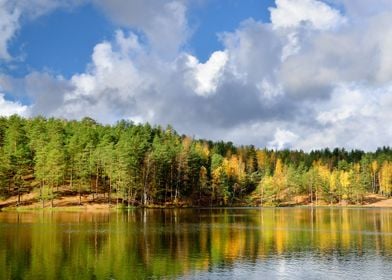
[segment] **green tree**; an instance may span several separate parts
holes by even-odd
[[[14,115],[8,119],[8,126],[5,132],[4,136],[3,153],[2,157],[3,157],[2,171],[6,176],[6,185],[8,182],[8,190],[10,195],[16,192],[18,199],[18,203],[20,203],[21,195],[28,190],[28,185],[24,178],[32,172],[31,167],[32,163],[31,156],[31,152],[28,146],[28,140],[25,129],[25,120],[18,116]]]

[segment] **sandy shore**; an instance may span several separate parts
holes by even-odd
[[[91,212],[98,211],[109,211],[116,208],[115,198],[110,206],[107,202],[107,198],[100,196],[94,199],[92,195],[86,195],[81,197],[81,204],[78,195],[72,196],[63,196],[53,200],[53,209],[50,201],[45,201],[44,209],[64,210],[87,211]],[[43,209],[42,202],[37,199],[34,193],[32,193],[21,195],[21,202],[18,206],[18,200],[16,195],[5,200],[0,200],[0,209],[7,210],[24,210]],[[392,198],[389,199],[375,194],[368,194],[364,200],[364,204],[356,205],[348,205],[354,207],[358,206],[361,207],[372,207],[383,208],[392,207]],[[294,206],[311,206],[307,204],[300,204]],[[324,207],[329,205],[319,205]],[[332,205],[336,207],[341,205]]]
[[[92,195],[81,196],[81,201],[78,195],[75,196],[63,196],[59,198],[53,199],[53,209],[60,210],[64,210],[99,211],[108,211],[116,206],[116,205],[105,203],[104,197],[100,197],[93,199]],[[5,200],[0,201],[0,209],[4,209],[8,210],[15,209],[21,210],[38,209],[52,209],[52,205],[50,200],[45,202],[44,208],[42,202],[37,199],[34,194],[29,193],[21,196],[21,202],[18,206],[18,199],[16,195]]]
[[[383,200],[367,205],[365,206],[372,207],[392,207],[392,197],[391,199],[387,199]]]

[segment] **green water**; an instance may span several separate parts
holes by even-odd
[[[392,209],[369,209],[289,208],[280,209],[157,210],[132,210],[128,212],[104,213],[31,212],[27,213],[0,212],[0,279],[223,279],[392,279]]]

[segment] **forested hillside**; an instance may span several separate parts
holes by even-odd
[[[30,192],[36,194],[36,199],[44,203],[66,193],[74,195],[90,195],[93,199],[130,206],[169,205],[208,206],[253,205],[279,205],[298,196],[306,197],[306,203],[338,203],[343,201],[347,203],[361,203],[365,193],[379,193],[389,197],[392,192],[392,152],[390,148],[383,148],[371,153],[360,151],[347,151],[341,149],[314,151],[307,153],[300,151],[275,151],[247,146],[236,147],[231,143],[197,140],[187,136],[179,135],[171,128],[152,127],[148,124],[138,125],[123,120],[112,126],[99,124],[89,118],[78,121],[70,121],[59,119],[46,119],[42,117],[27,119],[15,115],[8,118],[0,117],[0,195],[2,199],[12,196],[20,196]]]

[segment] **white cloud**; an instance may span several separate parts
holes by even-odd
[[[17,9],[12,9],[8,7],[6,0],[0,0],[0,59],[8,60],[11,58],[8,52],[8,43],[13,37],[16,31],[19,27],[19,23],[20,11]]]
[[[95,46],[92,56],[92,62],[85,73],[75,75],[69,80],[70,89],[64,93],[64,102],[53,114],[57,116],[66,116],[74,118],[82,115],[87,114],[103,122],[113,122],[117,119],[123,117],[129,117],[125,111],[134,109],[132,107],[133,98],[141,91],[143,86],[148,84],[148,78],[143,79],[140,75],[138,70],[131,58],[140,53],[140,47],[137,39],[132,32],[127,36],[121,31],[117,31],[116,35],[116,39],[113,43],[107,42],[103,42]]]
[[[392,2],[389,0],[371,0],[373,1],[365,0],[324,0],[328,3],[339,6],[343,7],[346,14],[353,20],[358,22],[358,20],[363,20],[370,17],[379,15],[380,13],[389,12],[392,10]]]
[[[271,17],[271,21],[275,29],[276,28],[293,28],[306,24],[310,25],[311,28],[325,30],[333,28],[341,24],[345,21],[344,17],[336,10],[321,1],[315,0],[276,0],[276,8],[270,8]]]
[[[274,139],[268,143],[268,147],[273,149],[277,149],[280,150],[286,148],[291,148],[294,141],[295,142],[299,137],[299,136],[288,130],[278,128],[275,133],[274,135]]]
[[[189,35],[189,30],[186,16],[187,8],[183,0],[162,0],[158,1],[154,0],[91,0],[95,3],[115,22],[124,27],[128,27],[135,28],[145,34],[149,42],[150,50],[157,53],[158,55],[173,58],[186,41]]]
[[[21,104],[21,103],[6,100],[4,94],[0,92],[0,116],[9,116],[15,114],[21,115],[24,116],[28,116],[29,114],[29,107]]]
[[[201,96],[205,96],[215,92],[217,88],[219,81],[223,74],[224,68],[228,60],[227,53],[222,51],[215,51],[211,56],[208,61],[204,63],[200,63],[195,57],[188,55],[188,66],[192,69],[191,71],[192,75],[191,79],[195,82],[195,92]]]
[[[282,86],[279,84],[274,83],[269,80],[266,78],[265,78],[258,84],[256,84],[256,87],[259,89],[262,96],[268,98],[268,99],[272,99],[278,96],[280,96],[284,94]]]
[[[385,85],[384,87],[376,88],[355,84],[341,84],[333,90],[330,98],[321,102],[312,102],[311,104],[314,115],[311,119],[311,124],[297,122],[289,123],[281,123],[280,126],[294,130],[299,137],[291,142],[291,147],[306,150],[319,149],[327,147],[333,148],[337,146],[351,149],[355,149],[359,148],[367,150],[373,150],[379,146],[389,146],[392,135],[392,130],[389,124],[392,119],[392,115],[390,108],[392,105],[392,85]]]
[[[297,32],[289,32],[287,35],[287,42],[283,48],[282,50],[281,61],[283,62],[289,57],[296,54],[300,51],[300,44]]]
[[[351,89],[344,86],[343,87],[335,89],[329,101],[322,105],[325,109],[321,109],[317,114],[316,119],[319,122],[323,125],[332,125],[340,123],[345,122],[351,119],[358,119],[359,116],[368,115],[370,116],[375,113],[373,110],[369,110],[367,104],[369,100],[364,99],[364,94],[358,89]]]
[[[228,67],[235,76],[242,79],[246,82],[254,83],[262,81],[264,77],[272,74],[281,61],[282,48],[284,44],[284,39],[267,24],[265,24],[251,20],[247,20],[241,24],[238,29],[230,33],[226,32],[221,35],[221,39],[227,51],[229,59],[228,62]]]

